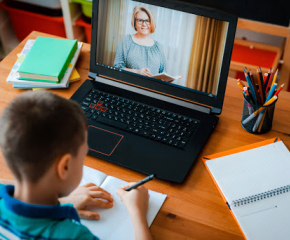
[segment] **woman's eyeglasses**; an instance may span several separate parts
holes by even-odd
[[[150,20],[149,19],[145,19],[145,20],[137,18],[136,20],[139,25],[142,25],[144,22],[147,26],[150,25]]]

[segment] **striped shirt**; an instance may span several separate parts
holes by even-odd
[[[79,217],[75,209],[71,204],[55,205],[51,206],[37,205],[25,203],[13,198],[14,186],[10,185],[4,185],[0,184],[0,239],[10,239],[8,240],[20,239],[55,240],[84,239],[88,240],[93,239],[97,239],[85,226],[81,225]]]

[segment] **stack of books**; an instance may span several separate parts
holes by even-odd
[[[78,58],[83,43],[76,40],[59,39],[53,38],[39,37],[35,40],[28,40],[13,67],[6,81],[13,84],[13,88],[31,88],[35,89],[48,88],[67,88],[70,82],[81,79],[74,67]]]

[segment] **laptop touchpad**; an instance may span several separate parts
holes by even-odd
[[[123,135],[118,134],[104,129],[89,125],[88,130],[88,144],[89,150],[90,150],[109,156],[112,154],[123,138]]]

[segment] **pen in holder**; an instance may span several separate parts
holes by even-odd
[[[254,104],[247,100],[245,96],[244,95],[244,100],[242,118],[241,123],[243,128],[247,131],[251,133],[258,134],[262,134],[267,132],[271,130],[275,106],[278,97],[277,96],[273,97],[273,99],[266,104],[262,105],[263,106]]]

